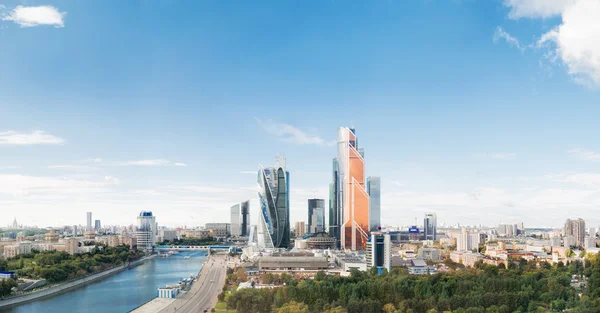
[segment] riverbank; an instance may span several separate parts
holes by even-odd
[[[156,258],[156,255],[151,255],[135,261],[128,265],[121,266],[98,273],[93,274],[83,278],[73,281],[56,285],[45,289],[1,300],[0,301],[0,309],[12,306],[18,305],[37,300],[54,296],[74,289],[108,277],[144,263],[148,260]]]

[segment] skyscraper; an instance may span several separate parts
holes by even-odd
[[[370,225],[369,227],[371,231],[377,231],[379,226],[381,225],[380,208],[380,203],[381,199],[380,194],[381,193],[380,186],[380,177],[370,176],[367,179],[367,192],[370,197],[370,206],[369,213]]]
[[[325,231],[325,206],[324,199],[308,199],[308,233],[316,233]]]
[[[241,211],[240,204],[236,204],[230,208],[230,228],[231,236],[241,236]]]
[[[586,231],[585,230],[585,222],[583,219],[579,218],[576,220],[567,219],[564,226],[563,231],[564,236],[574,236],[574,245],[580,247],[584,245]]]
[[[92,231],[92,212],[87,212],[86,214],[87,218],[86,231]]]
[[[137,218],[137,229],[136,234],[137,244],[139,248],[148,251],[152,250],[155,244],[156,220],[151,211],[142,211]]]
[[[358,147],[358,141],[353,128],[341,127],[338,132],[338,178],[339,184],[338,197],[341,219],[341,229],[340,234],[341,248],[353,250],[366,250],[366,243],[369,238],[369,204],[370,198],[366,190],[365,181],[365,172],[364,150]]]
[[[241,236],[245,237],[249,236],[250,230],[250,218],[249,214],[250,210],[250,202],[249,200],[241,203],[241,232]]]
[[[436,240],[437,226],[437,217],[435,213],[425,213],[424,224],[424,230],[425,240]]]
[[[277,159],[277,164],[273,167],[259,167],[258,175],[257,179],[260,189],[258,193],[261,213],[259,218],[258,237],[258,241],[259,247],[268,249],[279,248],[288,248],[290,241],[289,197],[289,173],[286,169],[284,156],[280,155]]]
[[[296,237],[301,237],[305,235],[306,231],[306,225],[304,221],[296,221],[295,226],[295,233]]]
[[[337,158],[334,158],[332,162],[332,182],[329,187],[329,229],[328,231],[330,236],[335,239],[335,247],[338,248],[340,247],[340,210],[338,198],[339,192],[338,169],[338,165]]]
[[[101,228],[101,221],[99,220],[95,220],[94,226],[94,230],[97,231],[99,231]]]

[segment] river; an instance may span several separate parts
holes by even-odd
[[[157,296],[157,288],[170,283],[177,283],[181,278],[188,277],[193,273],[197,275],[206,257],[206,252],[182,252],[167,258],[156,258],[132,269],[127,270],[75,290],[52,297],[9,308],[0,309],[0,313],[61,313],[65,312],[74,313],[122,313],[127,312],[152,299]],[[191,256],[185,260],[184,256]]]

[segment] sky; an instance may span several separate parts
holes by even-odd
[[[250,198],[252,220],[258,220],[256,171],[259,165],[274,165],[277,153],[285,153],[290,174],[291,221],[307,220],[307,198],[327,198],[338,127],[354,126],[365,155],[367,176],[381,176],[382,224],[391,225],[421,224],[425,212],[437,212],[438,223],[470,225],[524,222],[526,227],[561,227],[566,218],[581,217],[591,226],[600,225],[600,122],[600,1],[590,0],[464,0],[360,1],[338,0],[231,1],[223,0],[181,1],[64,1],[0,0],[0,226],[12,223],[13,218],[26,225],[51,226],[84,224],[87,210],[104,225],[133,225],[138,212],[151,209],[160,225],[193,227],[209,222],[229,222],[229,207]]]

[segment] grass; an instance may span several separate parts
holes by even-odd
[[[224,301],[220,301],[216,304],[215,309],[215,311],[218,312],[231,312],[235,313],[237,311],[233,309],[226,309],[226,304]]]

